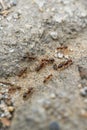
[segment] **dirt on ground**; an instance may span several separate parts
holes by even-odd
[[[51,0],[53,1],[47,0],[25,0],[27,1],[21,0],[18,1],[14,0],[1,0],[0,13],[0,130],[63,130],[87,130],[87,8],[86,10],[87,0]]]

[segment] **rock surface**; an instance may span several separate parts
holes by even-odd
[[[15,99],[14,107],[16,107],[10,130],[51,130],[51,127],[56,127],[56,130],[60,129],[63,130],[87,130],[87,106],[86,97],[81,97],[80,90],[86,86],[87,86],[87,79],[82,79],[79,71],[78,70],[78,66],[84,67],[87,71],[87,6],[87,0],[54,0],[50,1],[44,0],[18,0],[17,5],[11,8],[11,12],[5,18],[0,14],[0,48],[1,46],[0,53],[0,80],[4,79],[9,82],[14,83],[22,87],[23,90],[19,93]],[[39,72],[35,72],[35,67],[39,64],[41,59],[46,57],[47,58],[54,58],[56,63],[58,64],[68,59],[72,59],[73,64],[67,67],[61,71],[57,71],[53,69],[53,63],[47,66]],[[70,49],[64,52],[63,57],[59,58],[55,57],[55,49],[61,45],[66,46]],[[31,95],[28,100],[24,101],[23,96],[24,92],[30,87],[32,87],[36,90]],[[43,82],[44,78],[48,77],[52,73],[52,78],[45,85]],[[36,61],[29,61],[29,57],[28,52],[33,56],[37,57]],[[50,126],[53,122],[57,123],[59,127],[55,126]],[[24,73],[24,77],[20,77]]]
[[[20,60],[22,56],[26,51],[30,51],[34,52],[41,53],[44,48],[44,46],[49,46],[57,44],[57,45],[62,44],[67,44],[67,39],[70,39],[76,37],[76,36],[82,29],[86,27],[87,23],[87,17],[86,0],[82,1],[80,0],[74,1],[76,0],[54,0],[50,2],[45,0],[43,0],[41,3],[40,0],[33,0],[35,1],[29,0],[24,1],[18,1],[18,3],[16,7],[12,8],[13,12],[11,13],[4,19],[3,16],[0,16],[0,43],[1,47],[0,52],[0,62],[1,60],[0,67],[0,76],[6,76],[11,75],[9,76],[15,75],[19,71],[21,66],[22,66]]]

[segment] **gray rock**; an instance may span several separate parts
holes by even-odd
[[[85,87],[80,90],[80,94],[84,97],[86,97],[87,95],[87,87]]]
[[[49,127],[49,130],[60,130],[59,124],[56,122],[52,122]]]
[[[43,47],[43,44],[48,44],[48,46],[51,44],[66,44],[67,39],[71,39],[73,37],[78,33],[84,28],[86,27],[87,23],[87,16],[86,1],[78,0],[79,1],[71,0],[64,0],[66,1],[60,0],[54,0],[50,2],[44,0],[40,2],[41,1],[35,0],[33,4],[32,1],[33,0],[28,0],[30,1],[23,1],[19,2],[17,6],[17,10],[21,10],[21,15],[22,15],[20,20],[16,21],[16,23],[14,24],[15,21],[11,20],[10,22],[5,19],[1,19],[1,25],[3,25],[3,32],[1,29],[0,34],[0,43],[2,50],[1,49],[0,52],[0,76],[4,76],[9,75],[9,76],[17,74],[17,69],[19,70],[20,67],[17,67],[16,69],[16,65],[20,66],[20,59],[22,54],[27,50],[29,51],[33,43],[35,43],[35,46],[30,50],[40,53]],[[12,12],[12,16],[13,15],[15,19],[18,19],[19,17],[16,13]],[[26,23],[28,23],[33,27],[28,29],[25,28]],[[13,54],[8,51],[10,47],[13,47],[14,51],[15,50]],[[18,30],[16,29],[20,29],[24,31],[22,31],[16,34],[15,35],[15,30]],[[7,19],[9,20],[11,14],[9,14],[9,16]],[[40,11],[41,7],[43,11],[41,13]],[[44,30],[42,33],[38,30]],[[2,55],[2,51],[3,50],[4,50]],[[15,0],[14,3],[16,4]],[[20,7],[24,6],[23,7],[23,8]],[[51,36],[51,37],[49,36],[50,34]],[[25,44],[26,42],[27,46]],[[9,28],[10,26],[10,30]],[[50,33],[51,31],[51,35]],[[11,36],[12,34],[12,38]],[[52,36],[52,40],[51,38]],[[57,39],[58,37],[58,41]],[[56,42],[55,40],[56,38]],[[18,64],[17,62],[18,60]]]

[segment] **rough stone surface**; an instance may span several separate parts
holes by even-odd
[[[21,86],[23,90],[17,94],[17,98],[13,99],[15,100],[14,107],[16,108],[10,129],[11,130],[49,130],[51,122],[57,122],[59,125],[61,130],[87,130],[87,105],[84,98],[80,95],[80,91],[83,87],[87,86],[87,79],[82,79],[80,74],[78,70],[78,65],[86,69],[87,69],[87,0],[51,0],[50,2],[46,0],[20,0],[16,3],[17,5],[11,8],[11,12],[4,18],[1,14],[0,17],[0,76],[0,80],[6,80],[6,82],[10,82]],[[38,65],[39,61],[29,62],[26,57],[25,60],[22,60],[27,52],[33,53],[40,59],[44,57],[50,58],[54,58],[56,63],[58,64],[67,58],[60,59],[55,57],[55,49],[61,45],[65,45],[69,47],[68,57],[73,60],[73,64],[66,69],[61,71],[57,71],[53,70],[52,64],[47,66],[39,72],[35,72],[34,68]],[[35,91],[30,97],[27,101],[23,101],[23,94],[28,87],[34,87]],[[23,67],[27,67],[27,75],[24,77],[19,77],[17,76],[20,71]],[[52,79],[46,84],[43,83],[44,78],[51,74],[53,75]],[[85,111],[85,115],[80,114],[83,111]]]
[[[54,45],[65,44],[67,43],[67,39],[70,39],[78,34],[82,29],[86,27],[87,21],[87,16],[86,3],[85,5],[86,0],[82,1],[80,0],[74,1],[76,0],[52,0],[51,2],[44,0],[41,3],[40,0],[33,0],[35,1],[29,0],[24,1],[18,1],[18,3],[16,7],[12,8],[13,12],[8,15],[5,19],[1,16],[0,17],[0,43],[1,47],[0,52],[0,62],[1,60],[0,67],[0,76],[2,76],[15,75],[20,69],[21,65],[20,60],[22,55],[27,51],[34,51],[39,53],[43,52],[40,50],[43,50],[44,46],[48,46],[54,44]],[[57,40],[51,36],[50,35],[50,34],[55,31],[58,38]]]

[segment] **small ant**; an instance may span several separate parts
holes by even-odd
[[[53,76],[51,73],[50,75],[49,75],[44,79],[43,83],[47,83],[47,81],[51,80]]]
[[[63,46],[59,47],[56,49],[58,54],[58,52],[65,54],[64,55],[68,53],[69,53],[68,47],[66,46]]]
[[[58,47],[57,50],[64,50],[68,48],[67,46],[60,46],[62,47]]]
[[[23,95],[23,99],[26,100],[33,94],[34,90],[34,88],[32,87],[28,89],[27,92],[26,91]]]
[[[23,67],[25,68],[21,69],[17,76],[21,77],[21,76],[25,75],[23,74],[27,72],[27,67]]]
[[[50,64],[53,64],[55,60],[52,58],[48,58],[50,59],[42,59],[42,62],[46,62]]]
[[[61,62],[59,65],[55,64],[53,65],[53,69],[56,70],[61,69],[65,69],[69,67],[69,66],[73,64],[72,60],[70,58],[69,60]]]
[[[20,86],[16,86],[14,87],[10,87],[8,91],[8,93],[15,93],[16,91],[20,91],[21,89],[21,87]]]
[[[69,66],[73,64],[72,60],[70,58],[69,60],[61,62],[58,66],[58,69],[65,69],[69,67]]]
[[[1,81],[0,82],[2,84],[6,84],[4,85],[10,86],[9,89],[9,93],[17,90],[21,90],[21,87],[13,84],[9,82]]]
[[[37,66],[35,70],[38,72],[47,65],[45,64],[47,63],[43,62],[38,66]]]
[[[35,55],[33,54],[28,53],[30,52],[26,52],[22,59],[23,60],[32,61],[36,60],[36,57],[32,55]]]
[[[0,82],[2,84],[4,84],[10,86],[15,86],[15,85],[9,82],[1,81]]]
[[[48,59],[42,59],[40,65],[36,67],[36,71],[38,72],[39,71],[43,68],[48,64],[53,64],[55,60],[52,58]]]

